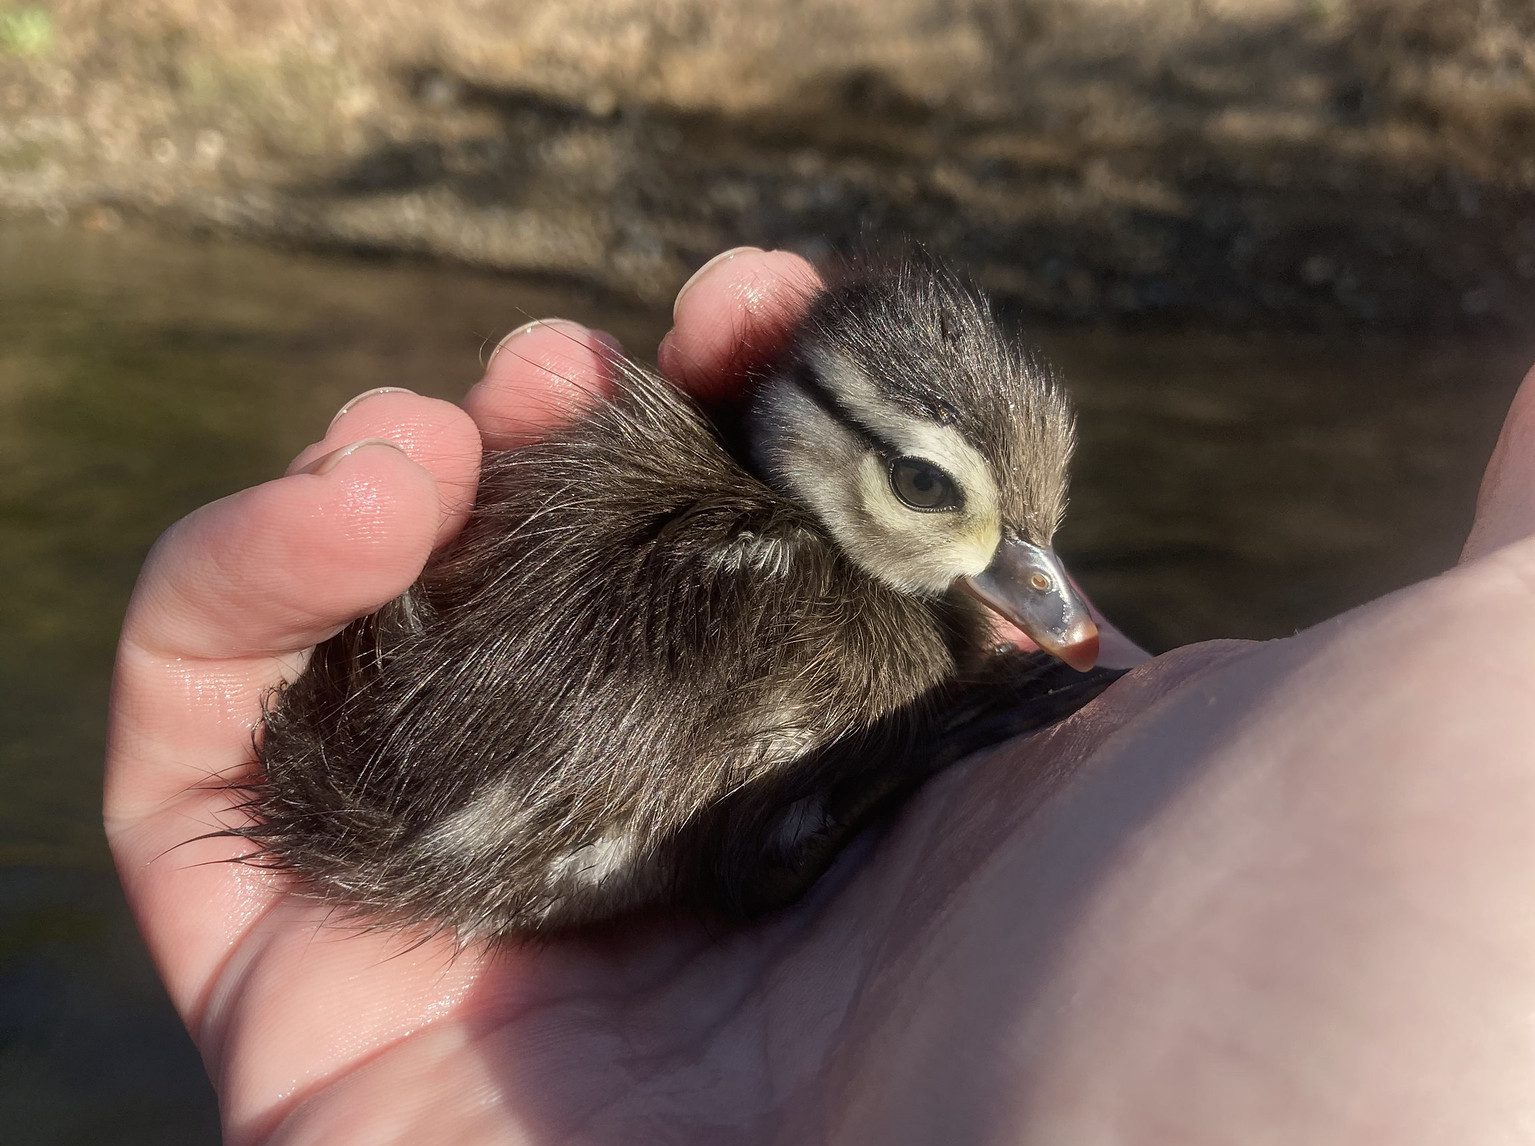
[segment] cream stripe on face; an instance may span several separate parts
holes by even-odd
[[[965,513],[978,523],[1000,523],[999,491],[987,460],[953,427],[916,417],[884,397],[864,373],[842,356],[817,350],[812,362],[827,388],[852,416],[902,453],[921,457],[941,467],[956,480],[966,499]]]
[[[959,577],[980,572],[989,564],[1000,538],[999,491],[987,461],[954,429],[914,415],[882,396],[875,385],[850,362],[833,353],[812,350],[813,382],[787,378],[771,403],[777,431],[768,439],[768,465],[792,491],[815,509],[845,553],[877,578],[902,591],[943,592]],[[944,469],[955,480],[965,500],[957,512],[921,513],[903,504],[891,490],[888,472],[889,452],[920,457]]]

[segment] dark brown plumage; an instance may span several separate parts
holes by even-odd
[[[999,536],[1046,547],[1062,510],[1072,431],[1066,399],[1041,363],[999,332],[981,297],[946,273],[912,265],[892,274],[857,273],[817,298],[781,361],[759,381],[748,428],[752,461],[734,458],[703,414],[665,382],[627,365],[617,396],[537,445],[486,454],[476,508],[467,527],[406,595],[319,646],[305,672],[273,699],[259,738],[260,774],[247,786],[260,858],[292,872],[307,890],[372,919],[453,927],[464,938],[560,930],[655,904],[743,914],[774,906],[802,892],[870,813],[971,747],[1060,716],[1104,688],[1112,674],[1078,675],[1042,654],[994,656],[984,609],[949,585]],[[933,499],[933,482],[973,464],[972,452],[997,475],[950,478],[960,505],[915,511],[897,497]],[[933,451],[949,457],[931,477],[919,468]]]

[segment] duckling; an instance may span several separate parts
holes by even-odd
[[[245,785],[255,860],[293,872],[305,890],[370,920],[450,928],[466,941],[553,933],[656,907],[749,917],[798,898],[870,817],[967,752],[1073,712],[1118,675],[1093,668],[1098,634],[1050,544],[1064,511],[1075,424],[1067,396],[1044,359],[1001,331],[982,292],[945,268],[915,261],[891,270],[853,270],[813,298],[784,352],[756,378],[737,441],[667,382],[625,362],[615,397],[533,446],[486,453],[476,507],[465,529],[403,596],[319,645],[306,669],[270,702],[257,738],[258,771]],[[998,651],[992,614],[1012,620],[1043,652]]]

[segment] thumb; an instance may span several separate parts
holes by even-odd
[[[1478,496],[1475,519],[1461,557],[1463,563],[1482,557],[1497,549],[1535,534],[1535,369],[1524,378],[1513,401],[1483,479]]]

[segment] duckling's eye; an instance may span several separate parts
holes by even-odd
[[[916,457],[899,457],[890,463],[889,476],[892,490],[901,501],[910,508],[921,511],[949,511],[961,508],[963,499],[953,479],[937,466]]]

